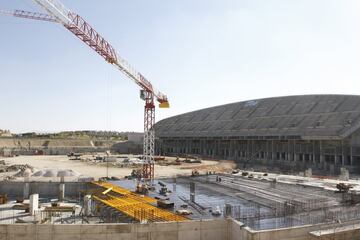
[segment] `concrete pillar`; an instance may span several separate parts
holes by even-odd
[[[254,142],[255,141],[251,140],[251,144],[250,149],[251,147],[250,153],[250,157],[254,157],[252,158],[256,159],[256,156],[254,156]]]
[[[334,170],[335,171],[338,169],[335,167],[339,165],[339,158],[338,149],[338,145],[337,142],[334,150],[334,167],[335,165]]]
[[[288,140],[287,146],[287,150],[286,159],[287,161],[291,161],[290,152],[290,141]]]
[[[233,216],[232,215],[232,206],[230,204],[226,203],[225,205],[225,209],[224,216],[225,218]]]
[[[59,187],[58,198],[59,201],[63,201],[65,197],[65,183],[60,183]]]
[[[177,180],[175,176],[173,179],[173,192],[176,192],[176,188]]]
[[[341,141],[341,146],[342,156],[342,160],[341,165],[344,166],[345,166],[345,161],[344,146],[343,141]]]
[[[25,182],[23,188],[23,197],[24,199],[28,199],[29,197],[30,190],[30,186],[29,182]]]
[[[305,163],[305,158],[303,153],[302,152],[302,145],[300,142],[299,147],[299,160],[300,158],[300,153],[302,157],[301,161],[304,163]]]
[[[249,158],[249,154],[250,156],[249,151],[249,142],[250,141],[246,140],[246,144],[245,157],[246,159]]]
[[[90,216],[91,214],[91,195],[85,195],[84,198],[84,212],[85,216]]]
[[[293,144],[292,155],[292,159],[295,163],[297,161],[296,156],[296,140],[293,140]]]
[[[229,154],[232,160],[235,158],[236,158],[236,144],[234,140],[230,140]]]
[[[190,200],[191,202],[195,202],[195,182],[190,182]]]
[[[30,202],[29,207],[30,215],[34,215],[35,213],[35,211],[37,211],[39,207],[39,195],[37,194],[31,194],[30,197]]]
[[[274,140],[272,140],[272,147],[271,154],[271,158],[274,162],[275,158],[274,145]]]
[[[353,148],[354,147],[350,146],[350,165],[353,166],[353,160],[354,162],[353,153]]]
[[[315,163],[316,162],[315,151],[315,141],[313,141],[312,152],[312,163]]]
[[[320,140],[320,148],[319,146],[320,154],[320,164],[321,168],[324,168],[325,166],[325,161],[323,153],[322,140]]]
[[[334,165],[337,166],[338,164],[338,160],[339,162],[338,157],[338,156],[336,152],[335,151],[334,160]]]

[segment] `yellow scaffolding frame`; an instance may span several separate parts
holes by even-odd
[[[185,217],[163,209],[150,205],[157,202],[157,200],[153,198],[146,196],[136,194],[127,189],[117,186],[107,182],[91,182],[96,186],[107,189],[111,189],[112,190],[105,194],[99,193],[93,195],[93,199],[113,208],[141,222],[144,221],[156,222],[175,221],[185,221],[190,219]]]

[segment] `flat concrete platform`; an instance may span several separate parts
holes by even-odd
[[[344,211],[341,206],[340,201],[341,196],[327,190],[311,186],[299,186],[294,184],[280,183],[272,184],[271,181],[264,179],[250,179],[246,177],[236,176],[229,174],[223,174],[221,175],[209,175],[193,177],[188,177],[173,179],[163,179],[154,181],[155,191],[150,191],[149,195],[154,198],[168,199],[174,203],[174,208],[170,211],[175,211],[179,209],[187,209],[193,213],[189,216],[193,220],[216,219],[223,219],[226,215],[238,220],[255,230],[260,230],[291,227],[326,222],[328,215],[322,210],[329,208],[340,211]],[[136,180],[122,180],[112,182],[130,190],[135,190]],[[195,202],[190,201],[190,183],[195,183]],[[165,195],[159,194],[161,187],[160,182],[165,185],[169,192]],[[221,213],[217,215],[212,214],[215,209],[220,209]],[[218,177],[222,178],[221,182],[215,181]],[[354,211],[350,207],[347,211]],[[357,217],[357,211],[356,214],[350,216]]]

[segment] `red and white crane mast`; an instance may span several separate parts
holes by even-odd
[[[77,14],[68,9],[58,0],[32,0],[42,7],[50,15],[19,10],[9,11],[1,11],[0,13],[19,17],[60,23],[91,48],[104,58],[109,63],[116,67],[137,84],[141,87],[140,97],[145,101],[144,118],[144,142],[143,146],[144,160],[142,171],[142,178],[149,180],[154,180],[154,161],[155,139],[154,127],[155,121],[155,98],[159,103],[160,108],[169,108],[169,103],[166,95],[154,89],[152,85],[142,74],[137,71],[124,59],[120,56],[109,42],[108,42],[93,28],[82,18]]]

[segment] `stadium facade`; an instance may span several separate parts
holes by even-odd
[[[314,169],[326,171],[336,175],[342,166],[354,173],[360,172],[360,96],[352,95],[301,95],[269,98],[246,101],[218,106],[182,114],[159,121],[155,126],[156,136],[156,152],[160,154],[177,155],[188,154],[217,159],[231,159],[248,166],[255,165],[264,165],[268,167],[276,166],[281,168],[300,171],[310,167]]]

